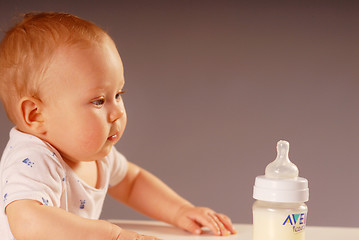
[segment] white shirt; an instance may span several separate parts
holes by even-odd
[[[105,197],[109,186],[118,184],[126,175],[128,166],[126,158],[113,147],[108,156],[97,162],[99,171],[100,183],[98,188],[93,188],[79,178],[65,162],[56,149],[49,144],[34,136],[23,133],[13,128],[10,132],[10,139],[4,151],[0,164],[0,240],[14,240],[9,228],[5,209],[8,204],[16,200],[25,199],[29,199],[37,201],[45,205],[54,206],[83,217],[93,219],[98,219],[100,215]]]

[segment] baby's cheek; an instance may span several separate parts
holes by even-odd
[[[107,138],[108,137],[106,133],[103,129],[100,129],[92,128],[85,133],[83,134],[82,139],[83,144],[86,148],[95,149],[96,149],[104,144],[104,142]]]

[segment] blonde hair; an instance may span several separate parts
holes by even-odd
[[[63,46],[69,46],[90,47],[92,43],[100,43],[109,37],[105,31],[96,25],[73,15],[65,13],[45,12],[40,13],[29,13],[24,15],[22,20],[9,30],[6,33],[0,45],[0,97],[9,118],[12,122],[16,124],[16,117],[13,109],[19,100],[25,96],[29,96],[39,98],[41,86],[43,84],[46,71],[56,50]]]

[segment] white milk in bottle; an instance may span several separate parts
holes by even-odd
[[[305,231],[307,216],[307,207],[305,203],[309,198],[308,181],[304,178],[298,177],[299,173],[298,168],[288,159],[289,147],[289,142],[281,140],[277,144],[277,158],[266,167],[265,171],[265,175],[256,177],[253,194],[253,198],[257,200],[253,203],[253,240],[305,240]]]

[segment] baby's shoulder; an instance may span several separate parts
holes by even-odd
[[[28,167],[32,167],[35,165],[50,168],[56,167],[57,168],[62,168],[61,159],[60,155],[55,148],[46,142],[32,135],[27,134],[20,137],[16,136],[10,139],[5,149],[1,160],[4,167],[19,163],[27,165]]]

